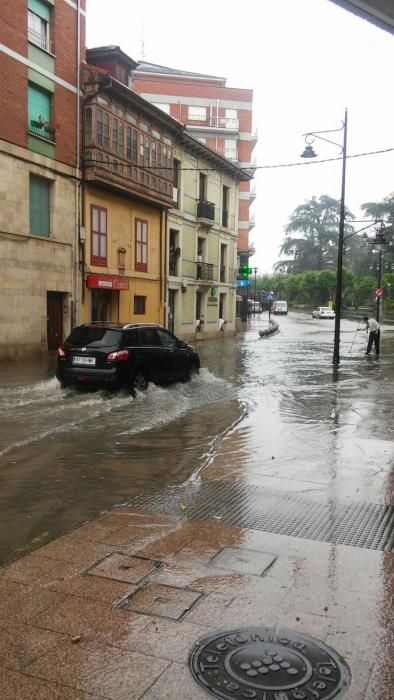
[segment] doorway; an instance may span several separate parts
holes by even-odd
[[[47,292],[47,343],[49,351],[57,350],[63,341],[63,309],[64,297],[63,293],[55,292]]]
[[[170,289],[169,288],[168,307],[168,330],[172,333],[174,333],[175,321],[175,302],[176,290]]]

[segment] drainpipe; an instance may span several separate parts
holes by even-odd
[[[74,327],[77,322],[77,307],[79,287],[79,253],[80,205],[80,156],[81,152],[80,141],[80,130],[81,126],[80,111],[80,73],[81,53],[80,49],[81,35],[81,26],[80,15],[81,9],[80,0],[77,0],[77,27],[76,66],[76,167],[75,196],[75,240],[72,270],[73,277],[72,282],[72,292],[73,296],[71,318],[71,326]]]
[[[166,209],[161,213],[160,228],[160,306],[163,305],[164,311],[163,325],[167,328],[167,247],[168,249],[167,240],[167,217],[168,213]],[[164,240],[164,262],[163,259],[163,238]]]
[[[219,125],[219,115],[218,117],[219,111],[219,101],[217,98],[216,103],[216,143],[215,150],[218,151],[218,142],[217,129]]]

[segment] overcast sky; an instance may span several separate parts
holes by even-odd
[[[304,145],[302,134],[307,131],[340,128],[346,106],[349,110],[348,155],[394,147],[394,94],[391,77],[394,60],[394,37],[345,11],[327,0],[251,0],[221,3],[208,0],[191,3],[180,0],[133,2],[129,0],[87,0],[87,47],[114,43],[136,60],[141,59],[143,34],[145,60],[181,69],[226,76],[228,86],[254,89],[254,123],[259,132],[259,142],[255,150],[259,166],[276,163],[303,162],[299,157]],[[270,272],[278,256],[288,218],[296,206],[314,195],[328,194],[340,198],[341,166],[339,162],[270,170],[259,170],[256,174],[257,197],[252,208],[257,224],[250,234],[257,250],[252,262],[262,272]],[[381,199],[394,190],[394,152],[348,160],[346,206],[361,219],[360,203]],[[333,145],[315,142],[315,149],[321,159],[341,155]],[[337,136],[340,143],[343,137],[340,131]]]

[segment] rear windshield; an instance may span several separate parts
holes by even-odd
[[[323,307],[322,306],[321,311],[326,312],[331,312],[332,310],[331,308],[327,307]]]
[[[93,346],[112,346],[118,344],[121,336],[120,331],[99,327],[88,327],[78,327],[74,329],[68,338],[66,342],[74,345]]]

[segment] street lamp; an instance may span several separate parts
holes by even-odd
[[[378,279],[378,289],[380,290],[382,286],[382,255],[384,247],[388,243],[384,236],[385,226],[382,221],[375,231],[375,238],[369,241],[379,252]],[[379,291],[376,298],[377,307],[376,312],[376,319],[379,323],[380,315],[380,296],[381,292]]]
[[[346,108],[343,123],[341,128],[333,130],[310,132],[304,135],[306,146],[304,151],[300,156],[304,158],[313,158],[317,155],[311,145],[315,138],[328,142],[339,147],[342,153],[342,174],[341,195],[338,246],[336,285],[335,314],[334,346],[333,359],[333,363],[337,366],[340,362],[339,346],[340,342],[340,325],[342,298],[342,275],[343,255],[344,235],[345,213],[345,194],[346,172],[347,131],[348,117]],[[343,144],[341,145],[323,137],[319,134],[335,133],[343,130]]]
[[[253,268],[254,276],[254,302],[256,302],[257,286],[257,276],[258,268],[256,267]],[[254,316],[256,311],[255,303],[254,304]]]

